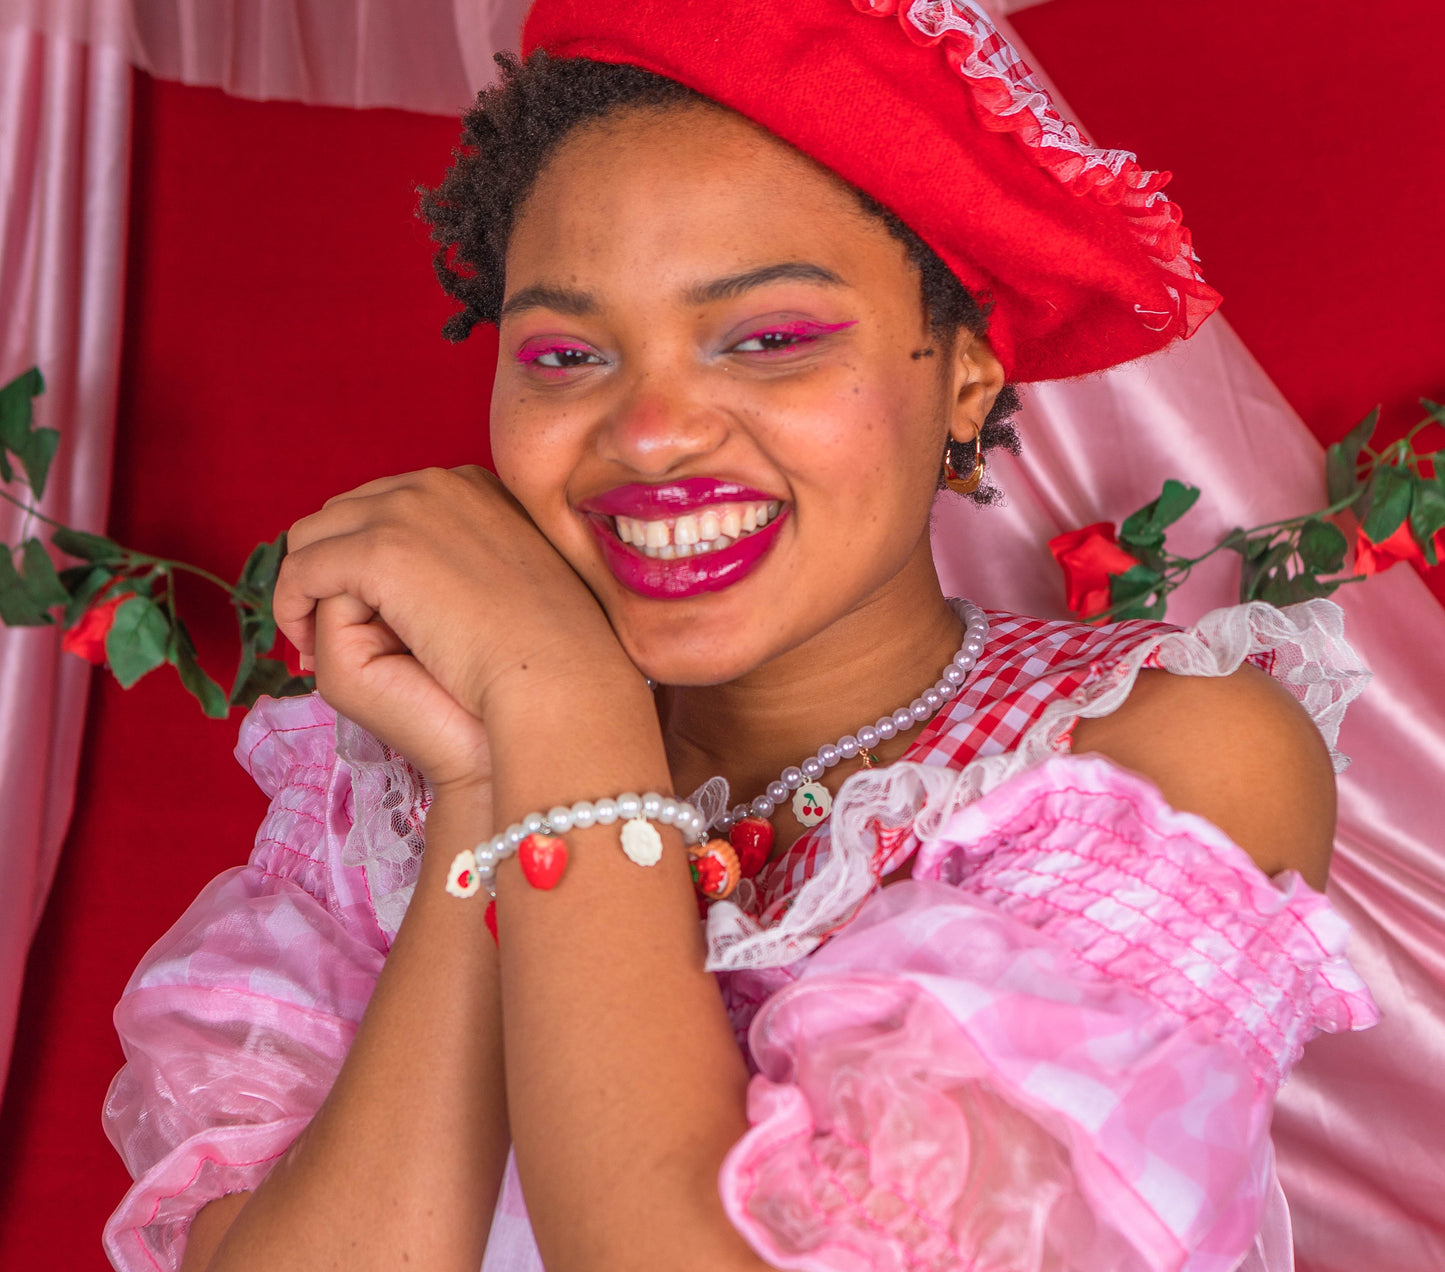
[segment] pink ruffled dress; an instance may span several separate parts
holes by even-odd
[[[769,1265],[812,1272],[972,1269],[982,1272],[1283,1272],[1293,1266],[1288,1211],[1274,1174],[1269,1125],[1275,1094],[1312,1034],[1371,1025],[1375,1007],[1343,956],[1346,930],[1326,900],[1291,872],[1270,880],[1211,823],[1170,809],[1152,785],[1104,761],[1067,755],[1074,722],[1116,709],[1143,668],[1222,676],[1253,660],[1295,691],[1333,748],[1343,710],[1368,678],[1343,640],[1338,608],[1313,601],[1281,612],[1259,604],[1215,612],[1189,632],[1140,621],[1096,629],[993,614],[989,648],[967,687],[917,738],[905,762],[850,778],[828,819],[735,899],[709,910],[708,955],[752,1069],[747,1132],[727,1157],[719,1181],[730,1218]],[[339,1069],[415,883],[428,791],[404,761],[314,699],[262,700],[243,725],[237,755],[273,800],[249,862],[218,877],[141,963],[115,1013],[127,1060],[106,1101],[107,1130],[137,1181],[105,1229],[106,1252],[121,1272],[178,1268],[191,1216],[212,1198],[257,1186],[320,1105]],[[541,1267],[514,1168],[508,1167],[483,1272],[539,1272]],[[912,858],[912,878],[880,889],[878,881]]]

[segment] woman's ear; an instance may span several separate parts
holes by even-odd
[[[1003,367],[985,337],[960,328],[955,339],[951,363],[953,385],[950,436],[956,443],[967,444],[980,436],[987,418],[1005,384],[1006,377]]]

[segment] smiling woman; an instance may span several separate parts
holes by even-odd
[[[107,1231],[118,1267],[570,1269],[1286,1269],[1292,1255],[1267,1132],[1273,1094],[1314,1031],[1368,1025],[1373,1014],[1322,894],[1333,818],[1332,729],[1362,680],[1329,604],[1220,611],[1189,632],[1140,621],[1096,629],[1022,618],[942,595],[926,535],[943,474],[975,475],[989,446],[1011,442],[1009,382],[1105,367],[1188,334],[1214,303],[1157,175],[1081,141],[971,4],[718,3],[680,13],[671,0],[539,0],[528,25],[529,54],[478,100],[455,168],[426,201],[460,338],[478,321],[501,330],[490,430],[497,476],[472,468],[388,476],[340,496],[293,527],[274,612],[316,671],[320,698],[261,703],[245,725],[241,753],[274,802],[249,867],[219,878],[147,958],[116,1015],[129,1056],[107,1109],[137,1181]]]

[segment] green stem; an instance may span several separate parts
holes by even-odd
[[[180,570],[208,581],[225,591],[231,598],[233,603],[252,610],[259,608],[256,604],[241,597],[233,586],[213,573],[200,567],[176,560],[159,557],[122,547],[123,559],[118,563],[127,571],[146,566],[165,571]],[[42,513],[30,504],[14,497],[4,490],[0,490],[0,497],[52,527],[62,530],[70,530],[68,526]]]

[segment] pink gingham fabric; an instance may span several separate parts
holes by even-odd
[[[870,1269],[1109,1269],[1113,1272],[1233,1272],[1253,1251],[1273,1193],[1269,1122],[1275,1091],[1310,1035],[1374,1023],[1370,997],[1342,955],[1346,931],[1325,900],[1292,872],[1271,883],[1239,848],[1205,820],[1169,809],[1152,785],[1100,759],[1054,758],[959,811],[918,850],[911,879],[878,891],[843,931],[803,962],[760,1006],[748,1035],[757,1074],[749,1090],[750,1131],[727,1158],[721,1194],[735,1223],[770,1266],[819,1272]]]
[[[965,784],[982,765],[989,780],[919,821],[895,852],[916,853],[913,880],[868,892],[801,957],[718,972],[724,999],[754,1070],[748,1131],[721,1173],[722,1197],[737,1226],[771,1265],[798,1269],[1135,1269],[1280,1272],[1290,1266],[1287,1213],[1274,1180],[1267,1130],[1274,1089],[1314,1030],[1364,1026],[1373,1009],[1339,952],[1344,933],[1325,901],[1292,876],[1273,883],[1208,823],[1167,810],[1150,786],[1098,761],[1063,758],[1073,717],[1112,710],[1143,666],[1221,675],[1247,658],[1289,678],[1329,735],[1359,673],[1325,610],[1304,607],[1292,618],[1251,606],[1243,619],[1193,635],[1150,622],[1095,629],[992,614],[992,638],[970,686],[917,738],[906,766]],[[249,862],[215,879],[136,970],[115,1015],[127,1061],[106,1101],[106,1128],[136,1180],[105,1230],[106,1251],[120,1272],[178,1268],[192,1215],[214,1197],[256,1187],[320,1105],[340,1068],[413,886],[429,792],[415,771],[312,698],[261,701],[244,722],[236,755],[273,799]],[[484,1262],[485,1272],[541,1272],[519,1185],[509,1169]],[[830,838],[818,835],[772,867],[782,915],[830,869]]]

